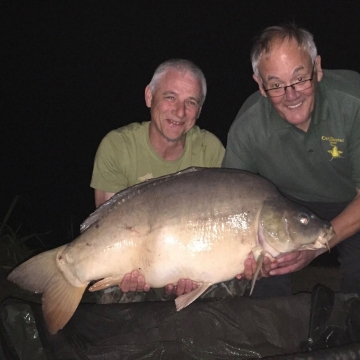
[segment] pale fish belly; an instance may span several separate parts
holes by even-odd
[[[181,278],[190,278],[194,281],[201,282],[216,283],[232,279],[238,274],[243,272],[244,262],[251,250],[256,244],[256,232],[255,227],[246,230],[227,227],[217,223],[210,226],[202,226],[164,228],[157,232],[152,239],[142,257],[143,266],[141,270],[150,286],[155,288],[162,287],[170,283],[175,283]]]

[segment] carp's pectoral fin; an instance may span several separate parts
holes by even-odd
[[[265,251],[262,251],[258,257],[257,260],[257,265],[254,276],[253,277],[251,285],[250,294],[251,295],[253,291],[256,281],[260,271],[261,271],[262,266],[265,254]]]
[[[88,290],[92,292],[96,291],[103,290],[110,287],[115,285],[119,285],[121,282],[121,278],[108,277],[98,281],[90,286],[88,289]]]
[[[178,312],[190,304],[203,294],[212,284],[210,283],[202,283],[198,288],[186,294],[177,297],[175,300],[176,308]]]

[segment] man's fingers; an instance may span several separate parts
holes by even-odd
[[[279,262],[277,267],[270,271],[270,275],[280,275],[290,273],[301,269],[309,264],[317,255],[315,251],[304,250],[306,251],[295,252],[292,257],[287,257],[286,260],[284,255],[283,260]],[[287,254],[290,255],[292,254]]]
[[[282,256],[278,258],[277,259],[277,263],[280,267],[281,264],[291,263],[295,261],[301,256],[302,252],[298,251],[294,251],[294,252],[289,253]]]
[[[271,270],[270,275],[281,275],[291,273],[299,270],[305,266],[307,265],[302,261],[299,261],[294,263],[286,265],[286,267],[283,263],[282,266],[277,268],[273,270]]]
[[[139,273],[135,270],[130,273],[125,274],[119,286],[120,286],[120,288],[123,292],[136,291],[137,289],[137,285]]]
[[[184,290],[183,294],[185,294],[191,292],[193,289],[193,283],[190,279],[186,279],[185,282]]]
[[[262,277],[269,277],[270,275],[270,274],[272,263],[271,259],[269,257],[265,256],[263,261],[261,275],[262,273]]]
[[[256,271],[257,267],[257,262],[256,262],[252,253],[250,253],[244,264],[244,270],[243,274],[239,275],[236,275],[236,278],[240,280],[240,279],[245,278],[249,280],[252,280]],[[272,260],[267,256],[265,256],[263,260],[261,271],[259,273],[257,277],[257,280],[261,278],[262,277],[266,277],[270,276],[270,272],[273,267],[272,264]]]
[[[252,266],[252,260],[248,258],[249,259],[245,260],[244,267],[243,277],[247,278],[245,279],[251,280],[252,278],[253,273]]]
[[[122,280],[122,281],[119,285],[120,289],[124,292],[129,292],[130,286],[130,284],[131,274],[125,274],[125,275]]]
[[[138,287],[138,281],[139,273],[136,271],[132,271],[131,274],[129,287],[129,291],[137,291]],[[141,291],[141,286],[140,289],[139,291]]]
[[[176,296],[179,296],[184,294],[186,286],[186,280],[184,279],[180,279],[177,284],[176,290],[175,292]]]
[[[130,273],[126,274],[125,274],[120,284],[119,285],[120,289],[124,292],[131,292],[135,291],[140,292],[145,291],[149,291],[150,287],[145,283],[145,279],[143,275],[141,274],[136,270],[135,270]]]
[[[270,271],[270,275],[281,275],[290,273],[294,271],[295,266],[293,265],[291,266],[279,267]]]
[[[139,274],[134,274],[134,272],[132,272],[130,286],[131,291],[136,291],[141,292],[144,290],[145,280],[143,275]]]
[[[198,287],[198,284],[189,279],[180,279],[177,285],[176,294],[178,296],[189,293]],[[180,281],[180,285],[179,283]]]
[[[182,295],[190,292],[198,287],[198,284],[189,279],[179,279],[176,285],[170,284],[166,285],[165,288],[165,292],[167,295],[171,295],[175,294],[176,296],[180,296]]]
[[[172,295],[174,294],[176,290],[176,286],[173,285],[173,284],[169,284],[165,286],[165,293],[168,295]]]

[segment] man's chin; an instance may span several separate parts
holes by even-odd
[[[310,120],[298,117],[292,117],[294,116],[285,118],[286,121],[291,124],[301,129],[308,128],[310,121]]]
[[[167,141],[172,142],[177,142],[181,140],[185,137],[186,133],[182,133],[181,135],[169,135],[163,134],[164,137]]]

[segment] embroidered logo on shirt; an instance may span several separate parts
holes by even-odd
[[[324,141],[328,141],[330,146],[331,146],[331,150],[326,151],[331,155],[331,157],[330,161],[337,158],[342,158],[344,157],[340,155],[344,152],[338,149],[338,143],[343,143],[344,141],[344,139],[331,137],[323,136],[320,138]]]
[[[333,157],[329,160],[331,161],[335,158],[339,158],[343,157],[341,155],[343,152],[339,150],[338,150],[337,146],[332,146],[334,147],[330,150],[328,150],[328,154],[329,152],[332,156]]]
[[[153,177],[154,176],[150,173],[147,173],[147,174],[138,178],[139,181],[141,182],[145,181],[149,179],[152,179]]]

